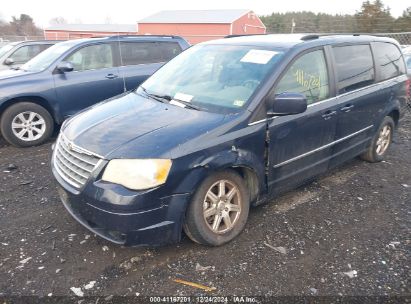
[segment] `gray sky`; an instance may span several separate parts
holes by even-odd
[[[0,7],[0,18],[9,21],[12,16],[18,16],[22,13],[28,14],[33,17],[37,25],[43,27],[47,27],[51,18],[60,16],[63,17],[71,23],[97,23],[132,24],[143,18],[160,10],[181,9],[252,9],[259,15],[265,15],[274,12],[300,11],[304,10],[308,11],[329,13],[334,14],[352,14],[359,10],[363,1],[359,0],[282,0],[208,0],[204,1],[198,0],[150,0],[146,1],[130,0],[63,0],[14,0]],[[383,0],[383,3],[391,8],[392,15],[396,17],[400,16],[407,7],[411,5],[410,0]]]

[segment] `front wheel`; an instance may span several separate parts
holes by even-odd
[[[205,245],[218,246],[227,243],[236,237],[244,228],[248,217],[249,209],[249,195],[244,182],[240,175],[233,171],[223,171],[212,175],[205,179],[196,192],[188,208],[184,225],[184,230],[189,237],[194,241]]]
[[[385,117],[373,139],[370,146],[366,152],[361,155],[361,158],[369,162],[379,162],[383,160],[392,142],[393,135],[395,126],[393,119],[389,116]]]
[[[5,110],[1,118],[0,126],[2,135],[6,141],[15,146],[20,147],[24,147],[35,146],[43,143],[52,135],[54,127],[54,122],[49,112],[44,108],[37,104],[29,102],[21,102],[11,106]]]

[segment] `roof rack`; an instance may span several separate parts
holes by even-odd
[[[317,39],[321,37],[328,36],[337,36],[339,35],[344,36],[342,35],[351,36],[359,36],[362,34],[356,33],[322,33],[318,34],[308,34],[304,36],[303,35],[300,39],[304,41],[310,40]]]
[[[116,35],[108,36],[108,38],[119,38],[136,37],[152,37],[169,38],[175,39],[177,38],[181,38],[180,36],[172,35],[144,35],[133,34],[129,35]]]
[[[222,37],[225,38],[233,38],[237,37],[250,36],[267,35],[266,33],[263,33],[259,34],[232,34]]]
[[[359,36],[364,34],[354,33],[321,33],[317,34],[305,34],[299,39],[305,41],[317,39],[321,37],[328,36],[346,35]],[[267,35],[271,35],[268,33],[264,33],[266,34],[233,34],[225,36],[223,37],[226,38],[231,38],[249,36]]]

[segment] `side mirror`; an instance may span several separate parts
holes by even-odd
[[[15,61],[14,60],[14,59],[10,57],[6,59],[5,58],[4,64],[7,65],[13,65]]]
[[[288,92],[275,95],[268,99],[269,107],[268,115],[273,116],[283,116],[288,115],[299,114],[305,112],[307,108],[307,100],[305,96],[301,94],[297,93],[289,93]]]
[[[74,67],[72,63],[71,62],[63,61],[59,63],[56,68],[57,70],[64,73],[66,72],[70,72],[74,70]]]

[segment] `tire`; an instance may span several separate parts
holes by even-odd
[[[54,128],[54,122],[49,112],[40,105],[29,102],[19,102],[7,108],[3,113],[0,124],[1,133],[6,141],[11,144],[18,147],[27,147],[39,145],[45,142],[52,135]]]
[[[186,218],[183,227],[185,232],[190,239],[198,243],[211,246],[220,246],[234,239],[244,228],[248,218],[250,201],[248,191],[243,180],[240,175],[235,172],[230,170],[216,173],[206,178],[197,190],[191,201],[186,213]],[[208,210],[208,215],[203,213]],[[231,199],[228,195],[232,196]]]
[[[379,162],[383,160],[392,142],[393,134],[394,134],[395,124],[393,120],[390,116],[386,116],[377,131],[367,151],[363,153],[360,157],[364,160],[372,163]]]

